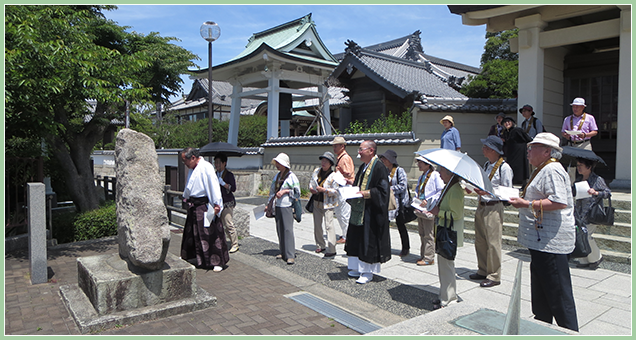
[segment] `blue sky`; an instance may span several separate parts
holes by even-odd
[[[220,38],[213,43],[213,65],[222,64],[242,52],[251,34],[294,20],[311,13],[319,35],[329,50],[334,54],[343,52],[346,40],[352,40],[362,46],[366,46],[399,38],[420,30],[424,52],[430,55],[478,67],[485,40],[485,26],[467,26],[462,24],[460,15],[451,14],[447,6],[443,5],[119,5],[117,10],[104,12],[107,18],[117,22],[120,26],[131,26],[128,30],[146,34],[157,32],[162,36],[172,36],[182,41],[174,42],[202,58],[194,62],[202,68],[207,68],[208,62],[207,42],[199,36],[199,28],[204,21],[213,21],[220,25],[221,31]],[[184,93],[188,93],[191,87],[191,83],[185,75]]]

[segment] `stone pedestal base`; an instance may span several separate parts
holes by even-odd
[[[64,302],[82,333],[93,332],[116,326],[141,322],[216,306],[216,298],[196,285],[196,272],[194,266],[169,253],[162,270],[152,271],[143,271],[131,265],[129,261],[121,259],[118,254],[111,254],[78,258],[78,284],[60,286],[60,293]]]

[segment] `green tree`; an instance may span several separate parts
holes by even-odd
[[[486,32],[486,41],[481,59],[481,73],[474,77],[469,77],[469,81],[467,85],[463,86],[460,92],[465,95],[472,98],[512,98],[518,87],[518,54],[510,51],[509,39],[513,38],[518,36],[518,29],[495,32],[496,33]]]
[[[47,151],[59,164],[69,194],[80,212],[97,208],[99,204],[90,166],[90,156],[94,147],[114,120],[122,120],[126,101],[133,103],[150,101],[168,103],[168,97],[180,91],[182,82],[179,75],[187,72],[188,66],[196,66],[190,61],[197,59],[196,55],[169,42],[178,39],[171,37],[161,37],[154,32],[147,36],[126,32],[127,27],[122,27],[104,17],[102,11],[116,9],[116,6],[87,6],[83,5],[61,6],[12,6],[5,6],[5,110],[6,138],[24,138],[41,139],[45,142]],[[94,108],[87,105],[88,100],[95,100]]]

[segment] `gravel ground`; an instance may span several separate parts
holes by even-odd
[[[278,244],[254,237],[248,237],[241,240],[241,252],[255,257],[268,264],[282,268],[302,277],[324,285],[376,306],[392,313],[409,319],[426,313],[433,310],[432,300],[437,299],[437,295],[429,292],[406,285],[397,282],[380,276],[374,276],[374,284],[360,285],[356,283],[354,278],[347,276],[347,266],[333,261],[301,252],[297,252],[296,265],[288,265],[280,259],[274,258],[279,252]]]

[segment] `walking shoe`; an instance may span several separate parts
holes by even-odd
[[[423,266],[432,265],[434,264],[434,260],[430,260],[430,261],[422,259],[420,260],[419,260],[415,263],[419,266]]]
[[[340,237],[336,242],[338,244],[344,244],[346,243],[346,239],[344,237]]]
[[[599,266],[603,260],[603,258],[602,258],[597,261],[589,264],[589,268],[592,270],[596,270]]]
[[[399,255],[400,257],[404,257],[408,255],[409,255],[409,250],[407,249],[403,250],[402,250]]]
[[[371,281],[372,281],[373,275],[372,273],[365,273],[361,275],[360,276],[356,282],[356,283],[361,284],[365,284]]]
[[[325,251],[326,250],[319,247],[318,246],[315,250],[316,253],[320,253]]]
[[[234,253],[238,251],[239,249],[239,247],[237,246],[233,246],[229,251],[229,253]]]
[[[360,275],[361,274],[357,271],[352,270],[348,272],[348,276],[353,277],[359,277]]]
[[[472,280],[484,280],[488,277],[475,273],[474,274],[470,274],[469,277]]]
[[[295,263],[295,259],[291,258],[287,260],[287,264],[289,265],[293,265]]]
[[[278,256],[277,254],[275,258],[278,259],[282,259],[282,257],[283,259],[282,254],[278,254]]]
[[[214,266],[213,269],[214,272],[219,272],[223,270],[223,267],[219,266]]]
[[[336,255],[335,251],[334,253],[326,253],[325,252],[324,257],[335,257]]]
[[[492,287],[499,285],[500,285],[500,281],[495,281],[488,279],[486,279],[480,283],[480,286],[483,287],[487,288]]]

